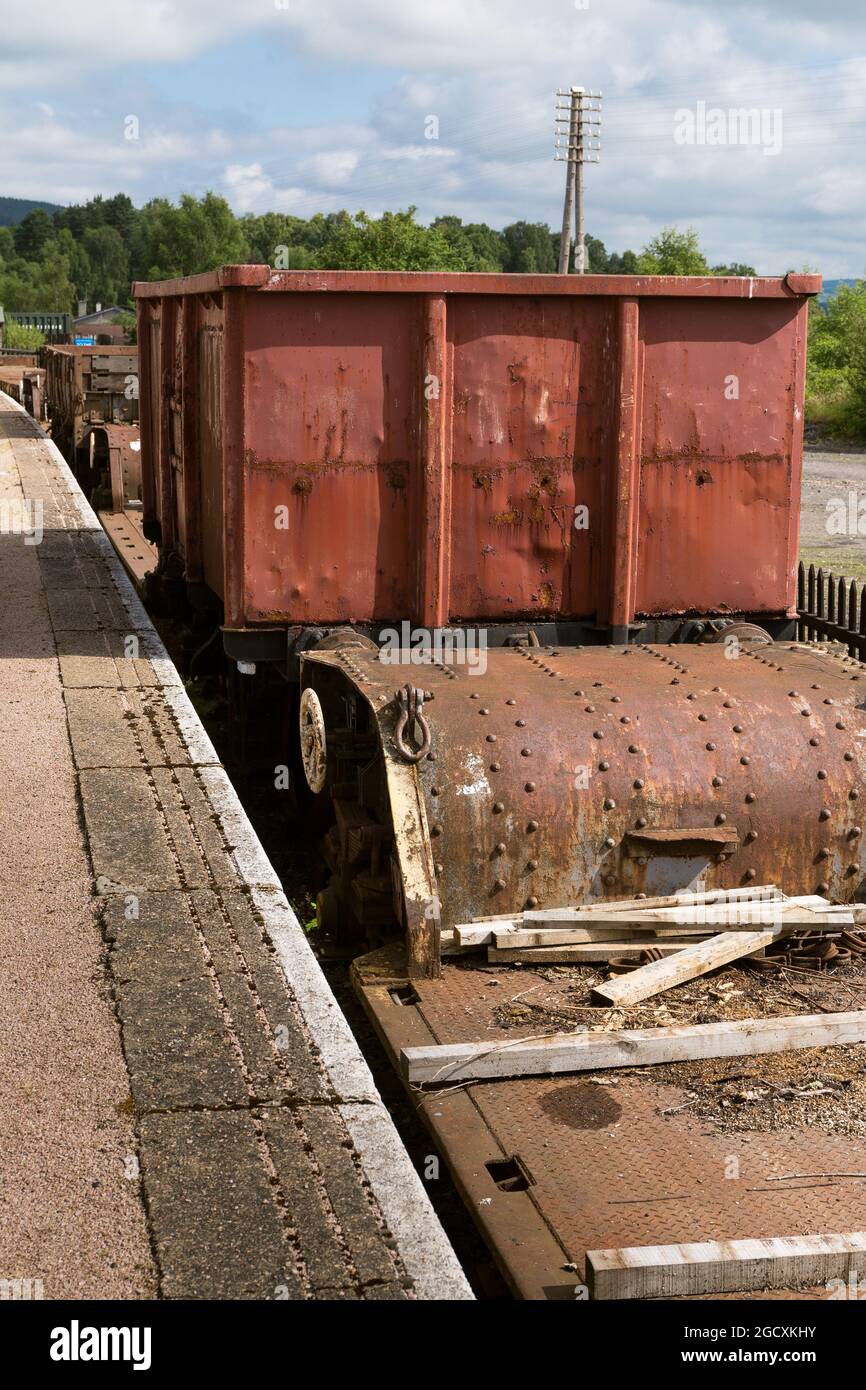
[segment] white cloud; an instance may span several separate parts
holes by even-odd
[[[344,186],[358,167],[359,155],[355,150],[338,150],[321,151],[300,163],[299,172],[323,188]]]
[[[712,260],[747,259],[769,272],[808,259],[830,274],[859,272],[864,258],[859,230],[866,217],[861,151],[866,132],[866,59],[845,56],[864,46],[866,10],[854,0],[835,0],[832,14],[818,15],[811,0],[733,0],[726,8],[701,0],[592,0],[585,11],[564,0],[447,0],[409,7],[404,0],[292,0],[285,11],[266,0],[80,0],[77,5],[42,0],[38,34],[26,9],[7,3],[0,56],[1,123],[0,192],[62,200],[127,189],[135,199],[221,187],[238,211],[405,207],[416,203],[423,218],[445,211],[499,225],[521,217],[559,224],[563,167],[552,160],[553,93],[558,86],[576,80],[605,91],[601,163],[587,170],[587,225],[612,248],[638,247],[663,224],[696,225]],[[326,101],[309,103],[308,124],[265,128],[248,109],[235,111],[229,89],[219,116],[202,111],[184,92],[181,65],[254,32],[266,33],[271,53],[303,54],[342,73],[342,89],[351,94],[355,69],[363,70],[363,91],[371,90],[370,70],[383,69],[376,97],[359,99],[356,119],[330,119]],[[674,112],[697,103],[782,109],[783,153],[771,160],[755,148],[679,147],[673,141]],[[140,120],[141,140],[129,143],[101,94],[113,79]],[[138,83],[141,62],[178,67],[178,96],[171,102]],[[426,139],[429,116],[439,120],[439,140]]]

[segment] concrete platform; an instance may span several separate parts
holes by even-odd
[[[375,1088],[364,1059],[180,681],[105,534],[55,447],[11,399],[0,394],[0,758],[2,861],[0,865],[0,1151],[0,1278],[42,1279],[45,1298],[468,1299],[473,1295]],[[35,502],[41,503],[41,535],[22,535],[15,520],[36,521]]]

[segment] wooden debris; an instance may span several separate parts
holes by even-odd
[[[444,1084],[489,1078],[555,1074],[624,1066],[646,1065],[719,1057],[747,1056],[798,1049],[854,1044],[866,1041],[866,1010],[831,1014],[791,1016],[694,1025],[615,1031],[560,1033],[546,1037],[404,1048],[401,1055],[402,1073],[411,1084]]]
[[[758,931],[737,933],[726,932],[680,950],[671,958],[651,962],[626,975],[603,983],[592,989],[593,1001],[612,1006],[628,1006],[692,979],[696,978],[741,957],[750,955],[779,939],[786,929],[778,927],[771,927]]]
[[[534,948],[488,948],[488,960],[492,963],[524,962],[530,964],[605,963],[613,958],[638,961],[650,945],[664,956],[674,955],[700,938],[648,942],[644,939],[602,941]]]
[[[535,909],[512,915],[481,919],[454,927],[453,943],[464,949],[489,945],[498,948],[580,944],[613,939],[628,939],[638,932],[663,938],[676,935],[711,936],[720,931],[748,931],[785,924],[793,928],[853,928],[858,918],[850,905],[835,905],[815,894],[788,898],[771,884],[755,889],[740,889],[598,903],[576,908]]]
[[[587,1251],[587,1280],[592,1298],[596,1300],[676,1297],[826,1285],[830,1279],[846,1280],[851,1273],[866,1271],[866,1232],[855,1232],[656,1246]]]
[[[528,910],[523,913],[475,917],[471,923],[456,925],[454,942],[462,946],[491,944],[493,928],[522,927],[531,922],[553,925],[559,922],[566,924],[631,912],[643,913],[662,908],[674,908],[702,904],[710,905],[746,899],[757,902],[762,900],[783,899],[784,895],[773,885],[764,885],[751,888],[727,889],[687,892],[659,897],[604,901],[573,907]]]
[[[774,885],[762,885],[754,887],[693,891],[654,897],[600,901],[575,908],[532,909],[521,915],[528,920],[570,920],[572,914],[582,916],[599,913],[603,914],[662,909],[693,905],[714,905],[746,899],[750,901],[785,900],[785,895]]]

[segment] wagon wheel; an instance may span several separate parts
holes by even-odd
[[[703,643],[723,643],[734,637],[740,644],[773,645],[773,638],[765,629],[756,624],[745,622],[731,622],[724,626],[717,628],[712,627],[702,639]]]
[[[310,790],[315,793],[321,792],[325,786],[327,765],[325,720],[318,696],[312,688],[305,688],[301,697],[299,718],[301,755],[305,776]]]

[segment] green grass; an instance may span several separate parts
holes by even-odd
[[[847,389],[843,387],[830,391],[812,394],[807,398],[805,406],[805,420],[807,425],[816,426],[827,436],[850,442],[864,442],[864,435],[857,427],[854,403]]]
[[[835,544],[831,546],[804,546],[801,550],[800,558],[806,566],[814,565],[816,569],[823,568],[824,572],[851,579],[866,580],[866,545],[862,539]]]

